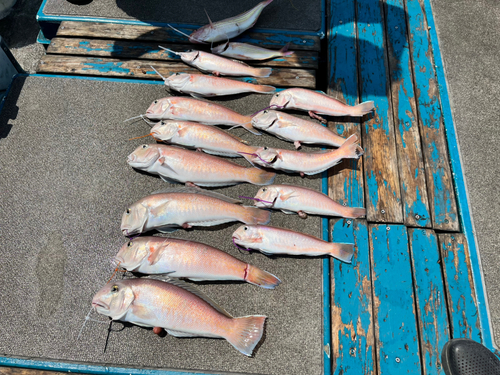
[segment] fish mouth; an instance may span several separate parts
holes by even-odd
[[[109,310],[109,306],[102,302],[96,302],[92,301],[92,305],[97,311],[100,307],[100,309]]]
[[[127,158],[127,161],[129,164],[134,162],[136,160],[136,156],[134,154],[130,154]]]

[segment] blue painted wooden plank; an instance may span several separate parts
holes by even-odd
[[[382,2],[370,0],[357,0],[357,19],[359,43],[359,73],[361,101],[373,100],[375,104],[375,111],[364,123],[363,146],[366,152],[363,156],[366,190],[367,221],[380,222],[403,223],[403,218],[394,133],[394,128],[388,80],[388,71],[385,47],[384,32],[384,20]]]
[[[448,233],[439,235],[440,248],[442,253],[444,280],[447,291],[448,301],[448,307],[450,312],[451,332],[452,338],[469,338],[478,342],[482,342],[481,326],[479,317],[475,291],[467,241],[464,234],[459,233],[453,234]]]
[[[446,138],[441,109],[432,49],[429,38],[426,16],[420,0],[406,0],[408,16],[408,23],[411,31],[410,36],[410,51],[412,56],[415,85],[419,116],[419,124],[422,137],[422,146],[425,159],[425,168],[427,176],[428,191],[434,229],[453,231],[459,231],[460,227],[448,154],[446,146]]]
[[[401,193],[403,206],[404,224],[408,226],[419,227],[431,227],[432,223],[428,202],[426,181],[420,137],[412,78],[412,70],[409,51],[409,44],[407,34],[406,19],[403,0],[386,0],[386,25],[391,89],[400,180],[402,189]]]
[[[418,341],[417,320],[415,313],[411,268],[406,227],[401,225],[369,225],[372,273],[375,332],[377,351],[378,374],[421,374],[421,366]]]
[[[331,0],[330,5],[330,15],[327,32],[328,44],[328,73],[329,81],[327,93],[337,99],[350,105],[355,105],[359,103],[358,96],[358,87],[357,64],[355,2],[348,0]],[[347,159],[329,171],[330,179],[330,189],[329,194],[331,198],[342,204],[354,207],[364,207],[363,174],[363,158],[358,160]],[[341,118],[339,122],[329,122],[328,126],[339,135],[346,138],[355,133],[361,138],[361,123],[345,122]]]
[[[427,375],[444,375],[441,360],[441,351],[445,344],[450,338],[446,297],[440,264],[441,258],[436,235],[433,230],[415,229],[409,228],[409,236],[414,283],[416,294],[416,308],[420,332],[420,340],[422,359],[423,373]]]
[[[346,375],[351,374],[356,375],[361,374],[366,375],[375,373],[375,349],[372,310],[372,295],[367,224],[365,220],[348,220],[338,219],[332,221],[332,238],[334,242],[347,242],[355,244],[355,251],[351,265],[332,260],[332,363],[333,374]]]

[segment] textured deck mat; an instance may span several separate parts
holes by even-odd
[[[162,85],[60,78],[22,77],[15,80],[0,117],[0,247],[2,254],[0,265],[0,291],[2,304],[0,316],[0,354],[9,357],[26,357],[57,361],[74,361],[89,364],[239,372],[265,374],[322,374],[322,259],[291,257],[269,258],[257,252],[241,255],[231,242],[231,233],[241,224],[236,224],[202,230],[177,231],[173,236],[204,242],[228,252],[278,276],[283,282],[276,290],[267,290],[245,283],[205,283],[198,286],[234,316],[264,314],[268,316],[264,340],[253,358],[246,358],[224,340],[199,338],[181,339],[169,336],[160,338],[147,329],[115,323],[104,353],[108,325],[88,322],[77,342],[77,337],[89,309],[92,296],[107,282],[112,272],[111,259],[125,241],[120,231],[121,216],[127,206],[152,192],[170,186],[157,178],[134,170],[126,164],[126,156],[142,143],[153,143],[152,139],[127,140],[149,132],[149,126],[143,122],[123,123],[124,119],[143,113],[153,100],[168,95]],[[271,223],[321,237],[320,219],[314,216],[302,221],[298,216],[274,212]],[[268,105],[270,96],[251,95],[220,102],[242,113],[251,114]],[[254,136],[242,129],[233,129],[234,133],[256,144],[293,148],[293,145],[269,136]],[[320,190],[321,179],[279,175],[276,183],[293,183]],[[253,196],[259,188],[246,184],[217,190],[232,197]],[[95,314],[94,318],[108,320]]]
[[[48,0],[44,8],[44,14],[58,16],[71,16],[96,18],[138,20],[148,22],[170,23],[202,25],[208,24],[208,20],[204,10],[205,8],[213,22],[219,21],[237,15],[250,9],[259,3],[259,0],[246,1],[202,0],[172,1],[144,0],[140,1],[122,0],[96,0],[86,5],[75,5],[65,0]],[[321,27],[321,0],[310,1],[284,0],[275,0],[264,9],[255,27],[259,28],[318,32]]]

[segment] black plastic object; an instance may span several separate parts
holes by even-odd
[[[85,5],[89,4],[94,0],[65,0],[73,4],[80,5]]]
[[[500,375],[500,361],[491,351],[481,344],[469,339],[453,339],[446,343],[442,351],[441,358],[444,370],[447,375]]]

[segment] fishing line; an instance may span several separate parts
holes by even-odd
[[[187,34],[175,28],[169,24],[167,24],[170,28],[184,36],[188,37],[188,39],[192,39],[197,41],[203,44],[209,44],[205,41],[203,41]]]
[[[265,108],[258,111],[251,115],[251,117],[253,117],[257,114],[268,109],[282,109],[286,107],[284,106],[280,106],[273,104],[275,105],[271,105]]]
[[[161,75],[154,67],[150,65],[150,66],[156,73],[157,74],[165,81],[166,81],[166,78]]]
[[[247,252],[251,250],[247,248],[244,248],[240,246],[235,242],[235,238],[233,236],[232,241],[233,243],[238,249],[247,251]]]
[[[273,205],[274,203],[275,202],[266,201],[261,199],[248,197],[243,196],[239,196],[239,198],[249,199],[261,202],[267,203]]]
[[[272,162],[269,162],[261,158],[258,154],[253,153],[237,152],[240,154],[245,154],[254,156],[258,158],[262,161],[268,164],[272,164]]]

